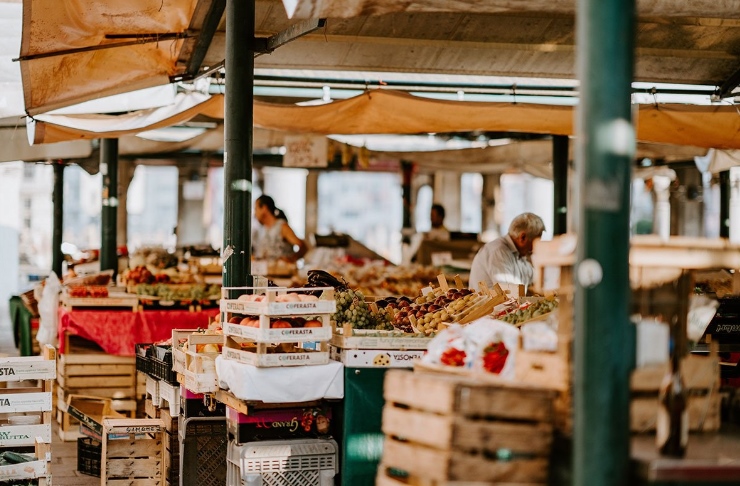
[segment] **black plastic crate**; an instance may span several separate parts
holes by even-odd
[[[181,416],[179,429],[180,447],[180,477],[182,486],[223,486],[226,482],[226,460],[228,443],[226,421],[226,417],[212,418],[185,418]]]
[[[99,477],[101,476],[101,467],[102,443],[91,438],[85,437],[80,437],[77,442],[77,470],[81,473],[92,476]]]
[[[136,343],[135,346],[136,366],[136,370],[147,374],[151,375],[151,360],[149,354],[149,350],[153,344],[150,343]]]
[[[165,361],[160,360],[155,357],[150,358],[151,372],[150,374],[154,377],[173,385],[177,385],[177,374],[175,371],[174,372],[170,354],[170,359],[169,363]]]
[[[224,404],[220,402],[216,402],[215,410],[209,410],[202,398],[181,398],[180,402],[182,414],[185,418],[198,417],[225,417],[226,412],[226,408]]]

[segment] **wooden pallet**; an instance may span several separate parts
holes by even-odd
[[[143,419],[103,419],[103,425],[101,467],[101,485],[129,485],[164,486],[164,463],[165,447],[163,423],[159,420]]]
[[[451,481],[470,481],[525,483],[547,483],[548,465],[553,432],[553,391],[531,387],[485,384],[458,377],[391,370],[386,374],[385,393],[386,405],[383,412],[383,431],[386,436],[381,467],[381,472],[391,468],[435,484],[447,484]]]

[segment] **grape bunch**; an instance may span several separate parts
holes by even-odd
[[[377,313],[372,314],[373,321],[373,325],[374,329],[384,331],[390,331],[394,330],[394,316],[392,310],[389,308],[379,308]]]
[[[372,315],[363,295],[361,292],[350,289],[336,292],[336,304],[337,310],[332,316],[332,323],[339,327],[347,323],[351,324],[355,329],[372,329],[374,326]]]

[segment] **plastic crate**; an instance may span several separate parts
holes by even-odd
[[[211,418],[194,417],[188,418],[180,416],[179,420],[180,480],[180,486],[223,486],[226,482],[226,459],[228,442],[225,417]]]
[[[86,437],[82,437],[77,439],[77,469],[80,473],[96,477],[100,477],[101,473],[101,467],[102,445],[99,441]]]
[[[151,343],[136,343],[135,346],[136,366],[136,370],[147,374],[151,374],[151,366],[150,362],[149,350],[152,345]]]
[[[338,447],[335,441],[320,439],[300,439],[296,440],[249,442],[241,445],[234,442],[229,442],[227,461],[227,486],[248,486],[258,484],[262,486],[334,486],[334,478],[338,471]]]
[[[172,361],[172,356],[170,352],[168,361],[163,361],[155,357],[150,357],[151,375],[161,380],[173,385],[177,385],[177,373],[174,371]]]

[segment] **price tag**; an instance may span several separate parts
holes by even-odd
[[[432,266],[438,267],[446,265],[452,262],[452,256],[451,252],[434,252],[431,255]]]
[[[264,276],[268,274],[268,262],[265,260],[256,260],[252,262],[252,275]]]

